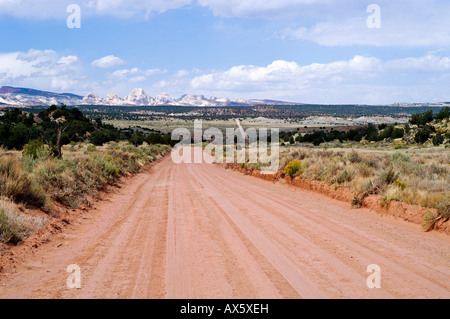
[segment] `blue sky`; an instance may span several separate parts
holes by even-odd
[[[164,92],[176,97],[186,93],[231,98],[266,98],[309,103],[356,103],[383,104],[399,102],[450,101],[450,2],[443,0],[368,1],[360,0],[332,1],[328,0],[62,0],[0,0],[0,84],[84,95],[91,91],[104,98],[109,92],[124,97],[134,88],[143,88],[147,94],[154,96]],[[69,15],[66,11],[69,4],[78,4],[81,10],[81,28],[69,29],[65,23]],[[373,12],[366,12],[369,4],[377,4],[381,11],[381,28],[369,28],[366,21]]]

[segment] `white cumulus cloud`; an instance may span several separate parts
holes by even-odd
[[[79,61],[78,57],[70,55],[71,56],[64,56],[59,59],[58,63],[63,64],[69,65],[75,63]]]
[[[180,8],[191,3],[191,0],[91,0],[88,5],[88,7],[95,9],[95,12],[101,14],[106,14],[118,16],[133,16],[143,14],[147,18],[154,12],[161,13],[168,10]]]
[[[266,66],[242,65],[232,67],[227,70],[210,72],[191,78],[189,84],[191,89],[201,93],[227,96],[251,98],[277,98],[301,102],[316,103],[367,103],[371,104],[384,103],[391,103],[403,101],[443,101],[448,100],[448,82],[450,78],[450,58],[430,53],[424,56],[395,59],[384,61],[374,57],[357,55],[348,60],[343,60],[326,63],[315,63],[303,65],[293,61],[277,60]],[[165,81],[163,86],[168,87],[178,84],[176,79],[172,81]]]
[[[191,0],[82,0],[78,1],[68,0],[0,0],[0,15],[6,15],[20,18],[37,19],[67,19],[66,9],[68,5],[75,3],[79,5],[81,9],[82,16],[109,15],[123,17],[129,17],[138,16],[147,17],[153,13],[160,13],[165,11],[182,7],[191,3]]]
[[[279,88],[280,90],[299,89],[309,86],[318,81],[323,82],[339,82],[345,77],[363,77],[368,76],[368,72],[374,71],[382,63],[378,59],[371,57],[355,56],[354,58],[346,61],[338,61],[326,64],[315,63],[308,65],[302,66],[294,62],[281,60],[277,60],[267,66],[259,67],[261,66],[245,65],[235,66],[226,71],[222,71],[201,75],[192,79],[191,84],[192,88],[205,88],[209,89],[213,88],[223,90],[227,89],[232,90],[249,90],[264,91],[268,89]]]
[[[113,55],[110,55],[103,57],[92,62],[91,65],[95,67],[105,68],[109,68],[120,65],[126,63],[122,59],[117,57]]]
[[[285,26],[275,33],[279,38],[310,41],[326,46],[338,46],[359,45],[382,46],[450,46],[450,20],[448,16],[450,9],[450,2],[446,0],[410,0],[400,1],[380,0],[369,2],[358,0],[332,1],[328,0],[197,0],[200,5],[210,8],[215,15],[230,18],[247,18],[251,19],[260,18],[281,21],[285,21]],[[376,3],[381,8],[381,29],[368,29],[367,21],[372,12],[366,12],[370,3]]]
[[[328,0],[248,0],[198,0],[198,3],[203,6],[210,8],[216,16],[231,17],[260,18],[273,18],[308,12],[325,4],[329,5],[333,4]]]
[[[84,87],[86,82],[78,63],[79,59],[75,56],[62,56],[53,50],[42,50],[30,49],[29,51],[23,52],[0,53],[0,84],[43,89],[64,90]]]
[[[130,77],[133,77],[135,81],[138,80],[142,81],[151,76],[163,74],[167,73],[167,70],[163,70],[158,68],[152,69],[142,70],[138,68],[133,68],[131,69],[123,69],[114,71],[110,76],[111,78],[122,79],[126,79]]]

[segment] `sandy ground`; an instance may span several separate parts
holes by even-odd
[[[214,165],[202,164],[174,164],[169,156],[148,171],[127,181],[117,194],[111,195],[76,225],[72,225],[63,233],[58,235],[9,273],[0,276],[0,298],[450,298],[450,237],[442,233],[423,233],[419,226],[390,217],[382,216],[365,209],[354,210],[347,204],[321,195],[278,183],[268,182]],[[69,289],[65,283],[69,275],[66,267],[76,263],[81,269],[81,289]],[[381,270],[381,288],[369,289],[366,283],[368,276],[367,267],[372,264],[379,265]]]

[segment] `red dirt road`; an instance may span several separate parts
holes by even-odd
[[[98,204],[97,210],[86,213],[87,218],[72,226],[38,250],[11,273],[3,274],[0,280],[0,298],[450,298],[450,236],[438,233],[423,233],[419,226],[389,217],[384,217],[364,209],[354,210],[347,204],[307,191],[250,177],[215,165],[202,164],[174,165],[169,156],[148,171],[127,181],[117,194]],[[367,267],[372,264],[381,266],[381,289],[368,289],[366,282],[368,276]],[[70,274],[66,270],[72,263],[81,267],[81,289],[68,289],[66,281]]]

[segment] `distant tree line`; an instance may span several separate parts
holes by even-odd
[[[8,149],[15,149],[19,150],[32,141],[37,140],[44,142],[49,145],[52,150],[57,154],[58,145],[66,145],[72,142],[79,142],[88,141],[95,145],[100,145],[112,141],[128,140],[136,145],[143,139],[151,144],[170,144],[170,135],[163,136],[159,134],[155,133],[145,136],[141,133],[123,132],[117,128],[111,125],[103,123],[100,118],[92,120],[87,117],[77,108],[67,108],[64,104],[59,107],[53,105],[47,109],[41,111],[37,114],[29,113],[19,109],[5,110],[0,118],[0,145]]]
[[[145,141],[149,144],[161,144],[174,146],[177,142],[178,141],[172,141],[171,138],[171,134],[168,134],[162,135],[158,133],[151,133],[145,136],[142,132],[138,131],[129,138],[129,142],[134,145],[137,146],[142,145]]]
[[[450,111],[449,107],[444,107],[439,113],[434,116],[432,109],[423,113],[414,114],[408,123],[401,128],[396,125],[389,125],[383,124],[376,126],[372,124],[358,128],[352,129],[347,132],[332,130],[329,132],[322,130],[303,135],[299,134],[296,138],[297,131],[287,132],[280,132],[280,140],[286,143],[294,144],[296,142],[307,143],[311,143],[318,147],[321,143],[339,140],[340,142],[349,141],[359,142],[364,139],[368,141],[381,141],[387,139],[397,139],[402,138],[411,131],[410,125],[418,125],[418,130],[413,138],[418,143],[424,143],[429,139],[434,131],[434,127],[428,124],[434,121],[440,122],[445,119],[449,119]],[[444,137],[440,132],[436,132],[436,134],[433,138],[433,145],[439,145],[443,143]]]

